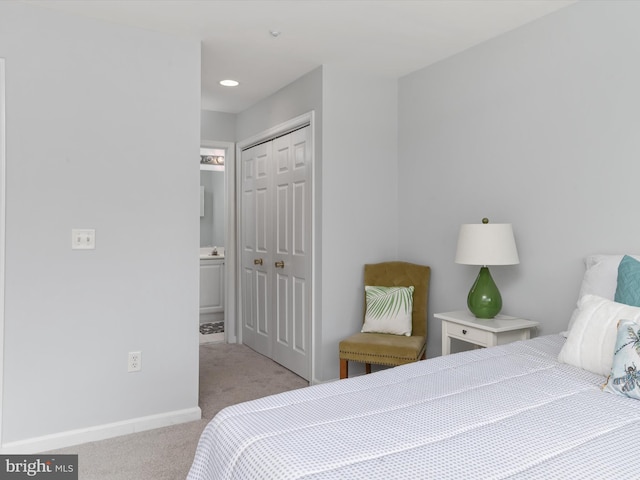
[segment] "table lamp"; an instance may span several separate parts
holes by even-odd
[[[502,307],[502,299],[499,291],[489,271],[488,266],[495,265],[511,265],[520,263],[511,224],[490,224],[488,219],[484,218],[481,224],[462,224],[459,233],[455,263],[469,265],[480,265],[481,269],[467,297],[467,305],[469,309],[477,318],[486,319],[494,318],[500,311]]]

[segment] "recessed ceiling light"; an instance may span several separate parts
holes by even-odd
[[[239,82],[234,80],[228,79],[218,82],[222,85],[228,87],[234,87],[239,85]]]

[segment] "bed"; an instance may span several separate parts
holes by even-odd
[[[640,401],[629,397],[629,383],[616,385],[623,395],[602,391],[608,376],[560,358],[571,354],[566,346],[581,341],[590,349],[588,324],[593,323],[596,335],[608,316],[628,315],[615,301],[595,296],[615,313],[578,307],[568,333],[540,337],[506,345],[435,358],[363,376],[292,391],[232,406],[220,411],[202,433],[188,480],[236,479],[461,479],[640,478],[640,457],[635,446],[636,435],[640,430]],[[578,350],[579,356],[590,359],[594,356]]]

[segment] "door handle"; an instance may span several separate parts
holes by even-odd
[[[284,268],[285,264],[284,261],[276,261],[275,263],[275,267],[278,268]]]
[[[254,265],[262,265],[263,263],[263,259],[261,258],[257,258],[259,259],[254,259]]]

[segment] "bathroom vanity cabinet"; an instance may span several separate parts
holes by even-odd
[[[200,323],[212,322],[219,321],[224,319],[224,278],[225,262],[224,258],[209,257],[205,259],[200,258]]]

